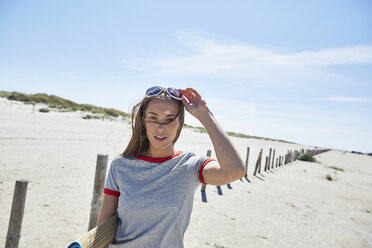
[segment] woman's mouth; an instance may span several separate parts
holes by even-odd
[[[156,140],[161,141],[165,140],[167,138],[164,136],[154,136]]]

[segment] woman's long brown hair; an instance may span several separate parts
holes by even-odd
[[[140,154],[148,150],[149,146],[149,141],[146,134],[145,121],[144,123],[145,116],[145,112],[150,101],[154,99],[170,100],[176,103],[178,107],[178,116],[180,123],[180,127],[177,132],[176,136],[173,142],[173,145],[179,137],[182,128],[184,123],[184,108],[182,102],[178,100],[174,99],[167,94],[163,93],[158,96],[148,98],[146,97],[132,108],[131,118],[132,130],[132,136],[126,148],[122,154],[119,155],[128,158],[133,155]]]

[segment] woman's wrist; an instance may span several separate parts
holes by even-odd
[[[203,110],[198,113],[196,117],[204,126],[204,122],[208,121],[207,120],[212,118],[213,117],[213,113],[207,108]]]
[[[201,114],[198,120],[199,120],[205,129],[207,130],[208,134],[210,134],[217,130],[221,129],[220,128],[218,124],[216,119],[214,117],[212,112],[210,111],[206,111]]]

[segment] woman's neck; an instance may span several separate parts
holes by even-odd
[[[154,149],[150,146],[148,150],[147,151],[143,153],[143,156],[154,158],[168,157],[174,155],[175,152],[174,151],[173,147],[170,149]]]

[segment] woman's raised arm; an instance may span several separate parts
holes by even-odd
[[[197,91],[191,88],[188,88],[184,90],[178,90],[184,95],[183,102],[186,110],[201,122],[206,129],[210,137],[213,144],[218,162],[210,162],[203,170],[203,179],[207,184],[218,185],[226,184],[241,178],[245,175],[245,166],[243,161],[226,133],[218,123],[209,109],[205,101]]]

